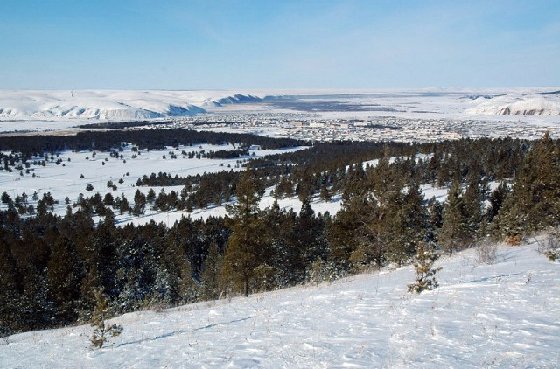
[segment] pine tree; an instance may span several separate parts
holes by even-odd
[[[155,201],[156,197],[156,194],[152,187],[149,191],[146,198],[147,202],[151,204]]]
[[[141,191],[137,190],[136,189],[134,200],[134,204],[133,213],[138,216],[139,215],[144,213],[144,209],[146,204],[146,197]]]
[[[464,208],[463,209],[465,214],[467,231],[471,236],[474,239],[480,227],[482,219],[482,213],[481,209],[483,197],[480,186],[480,181],[478,177],[475,177],[479,174],[474,174],[470,176],[468,185],[463,197]]]
[[[487,210],[485,214],[486,220],[488,223],[492,222],[499,213],[505,200],[510,192],[508,187],[505,182],[501,182],[499,186],[493,191],[491,193],[489,197],[490,206]]]
[[[428,207],[428,216],[427,233],[426,237],[428,241],[435,242],[437,238],[437,234],[439,230],[443,224],[443,206],[434,196],[429,200]]]
[[[404,195],[403,204],[399,213],[402,220],[400,221],[401,227],[400,233],[402,236],[402,245],[400,251],[400,260],[406,261],[414,255],[418,243],[426,238],[428,223],[427,225],[428,215],[427,210],[424,204],[424,197],[417,182],[413,181],[408,187],[407,193]]]
[[[298,183],[296,187],[296,193],[298,197],[299,200],[303,202],[306,199],[310,199],[313,194],[314,190],[313,186],[313,182],[310,174],[304,172],[303,176]]]
[[[302,266],[300,270],[293,270],[294,275],[298,275],[302,276],[301,282],[308,277],[309,271],[313,262],[317,260],[325,260],[328,255],[328,244],[325,235],[323,222],[315,216],[314,212],[311,207],[309,200],[304,200],[301,210],[296,222],[294,231],[296,236],[295,248],[292,248],[292,252],[297,252],[301,255],[295,258],[301,260]]]
[[[200,296],[202,300],[214,300],[219,298],[221,293],[221,289],[220,272],[222,268],[223,260],[223,256],[219,254],[218,246],[214,243],[212,243],[209,248],[208,254],[204,262],[203,268],[200,274],[201,289]]]
[[[328,229],[328,239],[331,246],[330,255],[330,259],[335,263],[336,267],[341,273],[353,270],[359,270],[372,264],[381,265],[384,252],[383,245],[379,242],[377,226],[380,224],[376,221],[380,218],[379,207],[375,201],[371,201],[360,196],[351,196],[348,200],[343,202],[343,207],[338,213],[333,223]]]
[[[511,239],[518,239],[523,235],[550,226],[560,224],[560,184],[560,150],[554,143],[547,132],[542,139],[536,142],[526,157],[521,169],[517,174],[511,195],[505,200],[498,219],[497,226],[500,236]]]
[[[14,330],[19,329],[18,322],[20,315],[19,307],[20,295],[18,291],[17,280],[17,267],[16,262],[11,254],[9,245],[4,239],[4,232],[0,228],[0,301],[3,301],[0,304],[0,338],[10,335]]]
[[[444,207],[443,218],[443,224],[438,237],[439,242],[443,245],[444,250],[451,252],[465,248],[469,245],[471,238],[468,232],[467,221],[465,214],[462,193],[459,183],[454,181],[448,193],[448,197]]]
[[[259,202],[260,198],[258,181],[250,170],[242,175],[236,187],[237,202],[227,207],[228,214],[231,218],[229,222],[231,231],[224,257],[224,266],[222,272],[222,280],[229,285],[235,291],[242,291],[247,297],[255,283],[255,268],[264,263],[260,256],[266,247],[266,231],[263,226],[264,222],[260,218]]]
[[[433,266],[435,262],[439,257],[434,245],[435,244],[420,243],[417,248],[416,259],[414,265],[416,273],[416,281],[413,283],[408,285],[408,292],[420,293],[426,290],[432,290],[438,287],[438,283],[435,277],[436,273],[442,269],[441,267],[435,268]]]
[[[112,194],[111,193],[107,193],[104,197],[103,202],[103,204],[107,206],[111,206],[114,205],[114,198]]]
[[[276,187],[274,195],[276,199],[277,198],[289,197],[293,196],[294,191],[293,189],[293,185],[290,180],[287,176],[283,176],[280,180]]]
[[[117,337],[122,333],[123,329],[121,325],[114,324],[110,325],[106,325],[105,319],[107,318],[109,308],[108,307],[108,302],[101,290],[95,290],[94,293],[96,304],[92,316],[91,325],[94,329],[92,337],[89,339],[94,348],[100,348],[108,341],[109,337]]]
[[[78,258],[75,251],[74,246],[68,239],[61,237],[52,246],[50,258],[47,267],[47,272],[48,288],[50,296],[57,306],[57,320],[62,323],[71,322],[75,320],[77,316],[78,305],[80,286],[80,282],[84,275],[82,263]]]
[[[324,185],[321,185],[320,194],[319,193],[320,198],[324,201],[329,201],[332,199],[332,195],[330,190],[329,189],[326,184],[322,184]]]
[[[304,252],[306,247],[302,245],[299,233],[300,217],[291,209],[287,212],[281,210],[276,201],[272,207],[266,210],[263,218],[264,222],[264,226],[268,232],[267,241],[266,264],[274,269],[269,271],[274,272],[273,276],[274,280],[274,287],[279,287],[297,284],[302,282],[305,269]]]
[[[122,214],[131,210],[129,202],[127,198],[122,193],[121,197],[119,211],[120,209],[120,214]]]

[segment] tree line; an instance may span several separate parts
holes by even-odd
[[[182,145],[191,145],[204,143],[213,144],[238,143],[244,146],[259,145],[264,149],[278,149],[298,146],[306,144],[305,142],[289,138],[273,138],[248,134],[239,134],[205,131],[199,131],[188,129],[149,129],[145,130],[123,130],[101,131],[81,131],[73,136],[0,136],[0,151],[16,151],[22,153],[24,160],[30,160],[32,156],[41,156],[45,153],[67,150],[90,150],[111,151],[125,143],[137,145],[141,149],[155,150]]]
[[[314,281],[326,280],[391,264],[403,265],[410,262],[421,245],[429,244],[450,253],[469,247],[486,238],[517,243],[523,236],[560,223],[560,142],[547,136],[535,142],[508,139],[461,140],[428,145],[377,144],[376,149],[360,150],[360,144],[353,155],[329,155],[327,145],[318,145],[309,157],[297,152],[257,160],[235,178],[235,186],[229,187],[235,196],[226,218],[210,218],[206,221],[183,218],[170,227],[152,222],[146,225],[117,227],[112,206],[105,206],[98,225],[93,221],[97,211],[89,211],[83,206],[69,207],[65,216],[59,217],[48,211],[54,200],[42,198],[42,211],[33,217],[22,217],[14,207],[0,213],[0,311],[0,325],[3,334],[26,330],[60,326],[90,319],[95,303],[94,292],[103,290],[113,315],[159,304],[168,306],[284,287]],[[277,203],[267,209],[259,209],[258,204],[271,174],[275,172],[277,197],[298,193],[303,205],[298,211],[280,209]],[[335,215],[314,213],[310,198],[325,191],[342,195],[343,209]],[[447,200],[443,203],[424,198],[420,186],[427,183],[449,186]],[[333,152],[351,151],[351,144],[335,143]],[[380,157],[376,165],[363,166],[362,161],[372,159],[372,155]],[[98,193],[96,203],[104,201]]]

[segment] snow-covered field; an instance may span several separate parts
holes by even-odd
[[[144,175],[148,176],[152,173],[165,172],[174,176],[184,177],[191,175],[233,170],[237,171],[245,169],[241,167],[236,168],[236,161],[298,150],[307,149],[302,147],[279,150],[252,150],[247,158],[233,159],[188,158],[181,155],[182,149],[186,152],[212,151],[233,149],[233,145],[215,145],[203,144],[192,146],[180,146],[178,150],[173,148],[162,150],[141,151],[140,155],[129,146],[119,153],[123,158],[111,157],[109,152],[102,152],[84,151],[79,152],[65,151],[60,153],[61,164],[49,162],[45,165],[30,165],[36,177],[31,174],[20,175],[18,171],[0,171],[0,192],[6,192],[13,198],[26,192],[32,205],[37,205],[30,199],[35,191],[41,199],[44,193],[50,192],[54,199],[59,201],[59,205],[55,206],[55,212],[64,216],[66,206],[64,201],[67,196],[74,203],[81,192],[86,198],[91,196],[98,191],[102,197],[109,192],[114,196],[124,195],[132,202],[137,189],[147,195],[151,187],[158,193],[163,189],[168,193],[173,190],[179,192],[185,186],[169,186],[165,187],[155,186],[136,186],[136,181]],[[147,216],[135,219],[135,222],[148,222],[152,218],[158,221],[174,220],[188,214],[183,212],[159,213],[148,212]],[[217,214],[210,209],[195,212],[192,216],[196,218],[206,218],[211,215],[225,215],[225,207],[221,207]],[[129,215],[119,215],[117,221],[126,223],[132,220]],[[118,187],[115,192],[106,185],[110,180]],[[87,184],[93,184],[94,191],[86,191]],[[174,151],[177,159],[171,158],[169,151]]]
[[[109,322],[123,324],[124,332],[100,350],[93,350],[88,341],[93,329],[87,325],[44,331],[28,332],[8,337],[0,346],[0,367],[7,368],[391,368],[558,368],[560,355],[560,264],[551,262],[536,251],[536,243],[519,247],[499,247],[496,263],[492,265],[480,264],[473,249],[440,259],[437,263],[444,268],[437,276],[441,286],[436,290],[416,295],[407,293],[407,286],[414,278],[413,269],[408,267],[355,276],[317,286],[309,285],[250,296],[184,306],[164,311],[141,311],[114,318]]]
[[[181,151],[191,152],[212,151],[233,149],[233,145],[215,145],[203,144],[192,146],[180,146],[178,150],[174,148],[163,150],[151,150],[133,151],[131,146],[127,146],[119,154],[122,158],[111,157],[109,152],[96,151],[94,156],[92,151],[64,151],[59,153],[60,165],[50,161],[44,166],[32,164],[30,168],[35,175],[27,174],[23,176],[16,170],[9,172],[0,170],[0,193],[5,191],[13,199],[25,193],[28,197],[29,204],[36,206],[38,202],[31,198],[36,191],[39,199],[48,192],[60,203],[54,205],[54,212],[62,217],[66,212],[66,196],[71,204],[76,203],[80,194],[89,198],[98,191],[103,198],[106,193],[111,193],[114,197],[123,195],[133,204],[135,192],[139,190],[146,195],[152,188],[157,194],[162,190],[168,193],[172,191],[180,193],[184,186],[136,186],[136,181],[144,175],[148,176],[152,173],[165,172],[172,175],[186,176],[232,170],[237,171],[245,169],[236,165],[237,159],[227,159],[189,158],[181,155]],[[115,219],[118,225],[123,226],[129,224],[142,225],[153,221],[170,225],[184,217],[195,219],[206,219],[210,217],[224,217],[227,212],[225,203],[201,209],[195,209],[191,212],[175,210],[165,212],[153,210],[146,206],[144,214],[137,216],[128,213],[120,214],[117,210]],[[311,205],[315,213],[325,213],[336,214],[342,207],[342,197],[336,193],[331,200],[325,201],[316,196],[312,197]],[[448,187],[437,188],[430,184],[425,184],[420,187],[426,200],[434,197],[441,202],[446,200]],[[299,212],[303,203],[296,196],[276,200],[281,209]],[[262,157],[274,154],[306,149],[306,146],[280,150],[252,150],[246,159]],[[271,193],[276,188],[273,186],[266,189],[263,197],[260,202],[260,208],[264,209],[273,205],[275,199]],[[364,168],[377,165],[378,159],[362,162]],[[110,181],[117,186],[116,192],[106,185]],[[93,185],[94,191],[86,191],[87,184]],[[429,155],[418,154],[418,158],[427,159]],[[7,209],[6,205],[0,203],[0,209]],[[177,158],[171,158],[170,151],[174,152]],[[392,157],[388,162],[393,163],[396,158]],[[498,183],[491,183],[492,190]]]

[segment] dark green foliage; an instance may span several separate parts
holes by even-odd
[[[547,132],[544,137],[533,146],[524,160],[523,164],[516,177],[511,194],[503,203],[496,229],[501,237],[509,237],[520,235],[550,226],[557,225],[560,221],[560,149],[557,142],[552,141]]]
[[[200,273],[200,298],[203,300],[214,300],[219,298],[221,294],[221,287],[223,283],[220,279],[220,275],[223,263],[223,255],[220,253],[216,244],[211,244]]]
[[[119,148],[123,142],[136,144],[139,149],[163,149],[167,146],[175,147],[180,144],[187,145],[197,143],[222,144],[228,142],[241,143],[247,145],[259,145],[264,149],[275,149],[298,146],[305,142],[287,138],[274,138],[244,134],[235,134],[218,132],[200,131],[184,129],[151,129],[149,130],[131,130],[106,132],[102,131],[82,131],[74,136],[22,136],[0,137],[0,150],[17,150],[23,153],[23,158],[28,160],[34,152],[48,152],[66,150],[87,150],[92,149],[106,151]]]
[[[327,185],[325,184],[323,184],[320,189],[320,195],[319,193],[320,198],[324,201],[330,201],[332,198],[332,194]]]
[[[51,299],[57,307],[56,318],[59,323],[69,323],[75,321],[78,317],[78,312],[80,308],[80,291],[76,288],[84,277],[85,273],[82,263],[77,253],[76,247],[71,241],[64,237],[59,237],[52,246],[50,259],[47,265],[47,277],[49,294]]]
[[[144,210],[147,202],[146,197],[141,191],[137,190],[136,189],[134,200],[134,205],[133,212],[135,215],[139,215],[144,213]]]
[[[222,279],[228,282],[228,289],[234,292],[242,292],[247,296],[255,287],[257,275],[256,268],[264,263],[267,250],[266,237],[267,231],[262,220],[258,206],[261,196],[258,191],[258,181],[250,170],[242,176],[236,188],[237,203],[228,207],[228,213],[231,218],[230,223],[231,234],[228,240],[224,261],[224,267],[222,273]]]
[[[447,200],[444,207],[443,216],[443,224],[438,236],[438,240],[442,244],[444,251],[451,252],[463,249],[471,245],[474,237],[473,233],[469,229],[469,221],[465,206],[464,197],[459,183],[455,181],[449,190]]]
[[[278,198],[289,197],[293,196],[294,192],[294,185],[287,176],[283,176],[280,180],[276,187],[275,196]]]
[[[18,279],[17,266],[16,262],[10,250],[9,244],[2,238],[0,242],[0,301],[3,301],[0,305],[0,337],[6,336],[22,328],[28,328],[24,325],[22,326],[18,323],[20,311],[19,312],[22,288],[21,283]]]
[[[499,213],[505,200],[508,196],[510,192],[509,188],[506,182],[501,182],[499,186],[493,191],[491,193],[489,197],[490,206],[486,213],[486,221],[490,224]]]
[[[301,210],[292,229],[294,238],[289,251],[292,255],[290,256],[295,263],[289,266],[290,270],[289,274],[293,283],[299,283],[309,278],[310,271],[309,270],[315,261],[320,260],[326,260],[329,255],[329,246],[325,234],[325,226],[323,220],[315,215],[308,200],[304,200]]]
[[[403,183],[406,179],[399,174],[398,168],[389,165],[388,160],[384,159],[379,162],[378,166],[361,175],[361,169],[354,170],[354,175],[364,177],[362,181],[354,183],[350,193],[342,194],[346,200],[342,211],[337,214],[329,233],[333,259],[341,268],[357,270],[374,265],[381,266],[389,262],[401,264],[405,262],[414,255],[416,244],[427,236],[427,211],[422,195],[416,182],[412,180],[405,190]]]

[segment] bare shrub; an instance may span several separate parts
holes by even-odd
[[[549,234],[547,238],[542,241],[537,241],[539,246],[538,247],[538,251],[548,257],[549,261],[555,261],[560,260],[560,229],[553,229]]]
[[[484,240],[478,244],[476,248],[477,259],[479,263],[490,264],[496,263],[497,257],[497,244],[492,242],[489,240]]]
[[[519,234],[515,234],[517,235],[508,236],[505,241],[509,246],[517,246],[521,245],[522,240],[522,236]]]
[[[307,281],[318,285],[319,283],[326,282],[332,282],[337,279],[341,277],[334,264],[329,262],[326,262],[320,259],[316,259],[312,264],[309,273]]]

